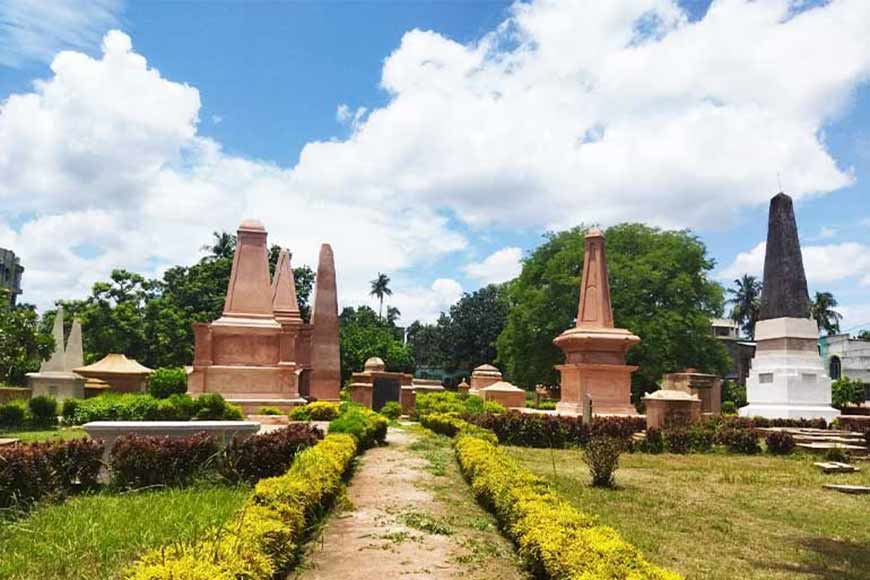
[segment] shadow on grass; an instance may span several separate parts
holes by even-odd
[[[798,545],[804,550],[810,552],[802,563],[779,562],[756,562],[759,566],[774,570],[806,575],[825,580],[866,580],[870,564],[870,547],[867,543],[819,537],[800,540]]]

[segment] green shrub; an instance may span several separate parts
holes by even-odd
[[[792,435],[783,431],[771,431],[766,437],[766,446],[769,453],[780,455],[785,455],[791,453],[794,449],[796,444]]]
[[[696,423],[689,428],[690,446],[690,450],[695,453],[710,452],[713,448],[715,437],[715,430],[705,423]]]
[[[826,461],[838,462],[847,463],[850,461],[850,457],[847,451],[841,448],[837,447],[833,447],[825,451],[824,457]]]
[[[353,435],[357,440],[361,448],[367,448],[379,443],[383,443],[387,435],[388,422],[384,417],[367,408],[356,405],[348,405],[347,410],[329,424],[329,433],[345,433]]]
[[[504,531],[517,545],[520,553],[532,566],[538,577],[571,580],[589,579],[678,580],[679,575],[648,563],[636,548],[625,542],[614,529],[597,524],[596,519],[579,511],[560,497],[541,479],[519,465],[495,445],[471,436],[461,436],[456,439],[455,446],[461,470],[470,483],[474,494],[482,504],[494,512]]]
[[[187,374],[183,367],[163,367],[154,370],[148,379],[148,393],[158,399],[164,399],[174,394],[183,394],[187,392]]]
[[[727,380],[722,383],[722,394],[721,399],[723,406],[723,413],[725,403],[732,403],[736,411],[736,409],[747,405],[746,390],[745,385],[740,385],[734,381]]]
[[[840,409],[844,408],[851,405],[858,405],[864,401],[864,386],[862,382],[858,380],[851,380],[845,376],[832,382],[832,405]]]
[[[18,400],[14,400],[0,406],[0,428],[9,429],[15,429],[23,427],[25,423],[27,415],[27,405],[24,401]]]
[[[449,391],[439,391],[427,393],[421,393],[417,395],[415,405],[415,414],[418,419],[432,413],[446,414],[451,413],[463,416],[478,416],[488,414],[497,415],[505,413],[506,409],[500,404],[493,402],[485,402],[481,397],[465,394],[460,394]]]
[[[195,414],[196,418],[206,420],[218,420],[223,418],[226,408],[226,403],[223,397],[218,393],[206,393],[199,396],[194,400],[195,404]]]
[[[663,430],[663,436],[665,444],[665,448],[671,453],[680,454],[685,454],[690,452],[692,448],[692,437],[688,428],[684,425],[668,425]]]
[[[451,437],[458,435],[472,435],[478,437],[494,444],[498,444],[498,440],[493,432],[470,423],[454,415],[437,413],[432,413],[421,419],[421,425],[433,431],[433,432]]]
[[[30,413],[30,418],[31,422],[34,427],[47,427],[56,426],[58,421],[57,415],[58,409],[58,402],[54,397],[46,396],[38,396],[30,399],[28,406]]]
[[[393,420],[398,419],[401,415],[402,411],[401,407],[399,403],[395,401],[389,401],[381,408],[380,413],[389,419]]]
[[[723,401],[721,405],[721,412],[726,415],[736,415],[738,408],[736,404],[732,401]]]
[[[260,480],[251,498],[234,521],[219,530],[209,530],[198,542],[185,544],[178,543],[148,552],[126,572],[125,579],[134,580],[265,580],[284,575],[292,563],[294,554],[303,540],[306,527],[334,498],[341,489],[342,479],[357,451],[357,441],[349,435],[329,434],[323,441],[297,455],[289,471],[281,476]]]
[[[583,450],[583,459],[589,468],[592,479],[592,487],[612,487],[614,483],[614,475],[618,467],[619,457],[623,449],[623,441],[610,437],[593,437]]]
[[[227,403],[218,393],[207,393],[193,400],[188,394],[174,394],[165,399],[158,399],[146,394],[120,394],[109,393],[83,400],[68,399],[64,401],[62,411],[64,424],[78,425],[94,421],[116,421],[189,420],[193,418],[206,419],[238,420],[243,418],[240,409]]]
[[[283,415],[282,411],[278,408],[273,406],[264,406],[259,409],[259,414],[263,415],[272,416],[278,416]]]
[[[290,419],[300,421],[330,421],[338,418],[341,412],[341,404],[333,402],[323,401],[316,401],[305,405],[293,408],[290,413]]]

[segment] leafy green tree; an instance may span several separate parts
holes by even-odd
[[[755,325],[760,315],[762,284],[755,276],[745,274],[740,278],[734,280],[734,288],[728,288],[728,294],[732,296],[727,302],[732,306],[731,317],[740,327],[744,334],[750,338],[754,338]]]
[[[859,340],[870,341],[870,330],[864,330],[860,331],[857,337]]]
[[[40,331],[39,318],[33,305],[22,304],[13,306],[5,302],[0,302],[0,384],[21,385],[25,383],[27,373],[38,371],[41,361],[49,357],[55,346],[51,334]]]
[[[237,242],[237,237],[233,234],[223,231],[214,231],[212,243],[201,246],[201,250],[211,253],[206,259],[215,259],[228,258],[232,260]]]
[[[386,320],[387,324],[391,325],[395,325],[396,322],[400,319],[401,315],[401,311],[396,307],[388,306],[387,311],[387,315]]]
[[[387,324],[368,306],[361,306],[357,308],[345,307],[340,314],[340,345],[342,380],[347,381],[353,372],[361,371],[366,360],[371,357],[379,357],[384,360],[387,371],[412,372],[414,367],[413,355],[409,347],[396,338],[393,328]]]
[[[853,380],[843,377],[832,382],[832,405],[840,409],[844,408],[851,405],[857,405],[864,402],[864,386],[862,382],[857,380]]]
[[[441,319],[438,323],[446,322],[443,329],[447,371],[464,370],[469,372],[478,365],[495,361],[497,354],[496,343],[506,324],[508,313],[508,304],[501,285],[488,285],[472,293],[465,293],[459,301],[450,308],[448,317]]]
[[[392,296],[392,291],[389,287],[390,279],[387,275],[379,272],[377,278],[370,282],[371,286],[370,295],[378,297],[379,303],[379,309],[378,316],[382,318],[383,301],[385,296]]]
[[[419,321],[415,321],[407,328],[407,343],[413,354],[415,367],[442,367],[446,365],[446,356],[442,348],[443,343],[442,332],[444,326],[433,324],[424,324]]]
[[[837,334],[840,330],[840,326],[839,322],[842,318],[842,315],[834,309],[838,306],[838,302],[831,292],[816,292],[811,304],[811,316],[817,323],[819,330],[823,330],[829,335]]]
[[[634,395],[653,389],[663,373],[690,367],[723,375],[730,364],[726,350],[710,331],[710,319],[723,314],[724,290],[707,276],[714,266],[703,243],[687,231],[665,231],[639,224],[621,224],[607,229],[607,251],[614,318],[617,326],[630,329],[643,340],[628,352],[627,363],[640,366],[632,378]],[[553,365],[563,363],[563,353],[551,343],[560,333],[574,325],[577,310],[584,252],[585,228],[578,227],[565,231],[547,234],[545,243],[538,247],[524,263],[520,276],[507,285],[506,296],[509,306],[507,323],[497,342],[498,358],[510,379],[522,386],[544,383],[555,384],[559,379]]]

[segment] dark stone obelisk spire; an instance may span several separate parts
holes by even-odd
[[[794,318],[808,318],[810,314],[810,305],[807,284],[792,199],[787,195],[781,192],[771,199],[760,314],[760,320],[764,320],[787,317]]]

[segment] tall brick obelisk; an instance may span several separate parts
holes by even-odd
[[[818,327],[810,315],[810,302],[792,199],[784,193],[780,193],[771,198],[760,317],[755,327],[756,352],[747,381],[747,405],[739,410],[741,416],[749,417],[758,416],[769,418],[823,418],[829,421],[840,414],[831,405],[831,381],[822,363],[818,349]]]
[[[341,381],[338,310],[335,269],[333,252],[330,244],[323,244],[320,249],[315,291],[314,304],[311,316],[312,327],[311,342],[311,372],[309,395],[316,400],[325,400],[338,401],[340,397]]]
[[[591,396],[594,414],[636,415],[636,411],[631,402],[631,375],[638,367],[625,364],[625,354],[630,347],[640,342],[640,338],[625,329],[614,328],[605,249],[604,233],[597,229],[592,229],[585,235],[585,253],[578,314],[575,327],[567,330],[554,340],[554,344],[564,351],[567,362],[556,367],[561,375],[561,398],[555,409],[561,414],[582,415],[586,395]]]

